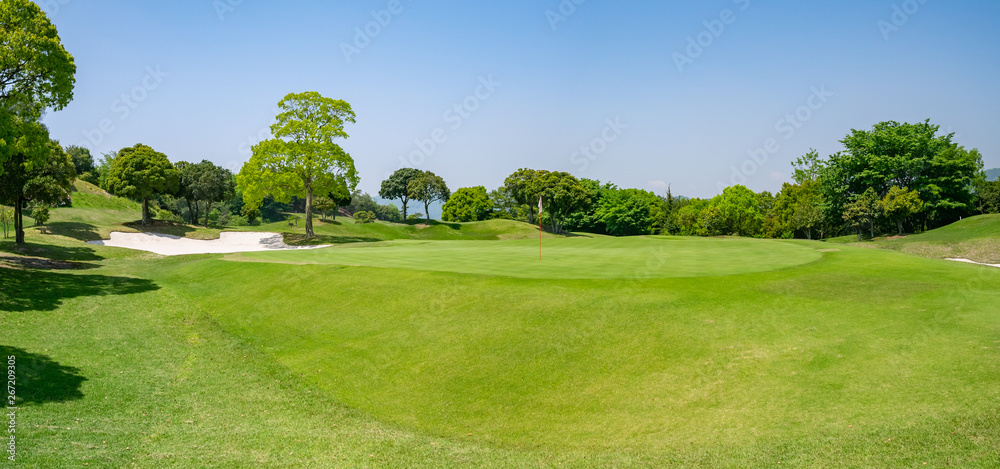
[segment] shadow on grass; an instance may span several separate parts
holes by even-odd
[[[58,402],[64,402],[83,398],[81,384],[88,379],[81,375],[78,368],[67,366],[54,361],[46,355],[31,353],[19,348],[4,345],[0,345],[0,354],[9,367],[9,357],[14,357],[14,371],[16,395],[15,404],[20,406]]]
[[[285,244],[292,246],[308,246],[323,245],[340,244],[363,243],[384,241],[383,239],[367,237],[341,236],[319,235],[309,238],[303,234],[283,232]]]
[[[453,230],[459,231],[462,229],[462,225],[459,223],[451,223],[434,220],[420,219],[415,220],[406,220],[404,224],[420,228],[424,228],[436,226],[444,226],[449,228]]]
[[[95,225],[90,224],[75,222],[51,222],[42,227],[42,234],[57,235],[72,238],[81,241],[93,241],[102,239]]]
[[[27,243],[20,245],[15,244],[12,239],[5,241],[0,241],[0,252],[5,252],[15,254],[22,256],[29,256],[57,261],[76,262],[99,261],[105,258],[97,254],[94,249],[86,246],[74,247],[61,246],[48,244]],[[85,268],[82,266],[72,267],[75,268]]]
[[[0,311],[24,312],[31,311],[52,311],[61,306],[64,300],[79,297],[95,296],[128,295],[156,290],[161,287],[149,280],[125,277],[60,273],[52,271],[32,270],[0,269]]]
[[[184,237],[188,234],[199,230],[196,227],[180,223],[158,220],[152,220],[149,225],[144,225],[139,221],[124,223],[123,225],[144,233],[152,233],[165,234]]]

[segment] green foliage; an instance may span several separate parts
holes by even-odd
[[[600,190],[600,197],[595,214],[606,229],[607,233],[614,236],[625,236],[654,234],[656,224],[665,210],[665,202],[651,192],[638,189],[628,189],[607,188]]]
[[[527,207],[528,219],[529,224],[534,222],[535,210],[540,191],[536,184],[536,180],[539,175],[539,171],[531,169],[523,168],[517,170],[505,179],[503,189],[517,205]]]
[[[923,207],[923,203],[920,199],[917,191],[911,191],[904,187],[904,188],[893,186],[883,198],[879,201],[878,206],[879,212],[882,214],[897,226],[897,233],[902,234],[904,221],[921,211]]]
[[[41,226],[48,222],[50,218],[50,211],[48,206],[44,204],[40,204],[34,203],[30,209],[31,215],[30,215],[35,221],[35,226]]]
[[[77,174],[81,175],[87,172],[91,172],[95,170],[95,164],[94,159],[89,149],[74,145],[69,145],[65,150],[68,155],[72,158]]]
[[[398,208],[392,204],[383,204],[378,206],[375,212],[377,219],[393,223],[401,223],[403,220],[402,216]]]
[[[374,223],[377,218],[374,212],[368,211],[361,211],[354,214],[354,220],[355,224],[361,224]]]
[[[541,197],[544,212],[548,215],[553,232],[560,232],[567,217],[575,211],[582,210],[592,203],[592,199],[595,195],[579,180],[567,172],[535,171],[536,176],[526,190],[536,190],[535,198]]]
[[[429,203],[436,201],[447,202],[451,194],[443,178],[429,171],[422,171],[419,175],[410,180],[407,187],[408,197],[413,200],[419,201],[423,203],[427,214],[427,220],[430,221],[429,208]]]
[[[306,199],[306,235],[314,236],[311,208],[314,194],[329,194],[342,186],[353,192],[359,182],[353,159],[333,140],[349,137],[344,128],[346,122],[355,123],[355,115],[348,102],[324,97],[314,91],[288,95],[277,104],[282,111],[271,128],[274,138],[259,143],[252,148],[253,155],[240,172],[237,181],[246,205],[252,208],[259,208],[267,195],[279,202],[288,204],[293,196]]]
[[[494,208],[485,187],[481,186],[458,189],[448,200],[443,209],[442,219],[445,221],[468,222],[485,220],[490,218],[490,215]]]
[[[55,27],[37,4],[28,0],[4,0],[0,5],[0,41],[3,45],[0,54],[0,113],[10,113],[29,121],[37,120],[45,109],[61,110],[72,100],[76,69],[73,58],[64,48]],[[5,135],[0,137],[0,163],[11,155],[10,142]]]
[[[712,200],[712,206],[718,210],[710,214],[707,224],[712,227],[713,231],[733,235],[751,237],[756,235],[759,231],[763,222],[763,215],[760,209],[760,202],[758,195],[741,185],[724,188],[723,193]]]
[[[870,188],[862,194],[858,196],[844,207],[842,216],[843,220],[856,230],[859,242],[862,238],[862,229],[867,225],[870,230],[871,237],[874,237],[874,224],[879,215],[880,200],[874,189]]]
[[[413,213],[415,214],[411,214],[405,219],[408,221],[415,221],[419,220],[423,218],[423,214],[421,213]]]
[[[132,147],[123,148],[112,161],[105,181],[107,190],[118,196],[128,198],[142,202],[143,208],[142,224],[148,224],[151,220],[149,209],[149,200],[157,194],[173,194],[178,190],[181,177],[180,171],[175,168],[164,154],[156,151],[150,147],[142,144],[138,144]]]
[[[3,232],[3,238],[6,239],[9,237],[9,231],[14,221],[14,210],[11,208],[6,206],[0,205],[0,226],[2,226]]]
[[[974,183],[975,199],[975,205],[977,210],[982,214],[993,213],[1000,213],[1000,180],[987,181],[986,179],[979,179]]]
[[[971,212],[973,205],[972,184],[981,174],[982,158],[977,150],[967,150],[952,141],[953,134],[938,135],[939,127],[926,121],[917,125],[890,121],[876,124],[871,131],[853,130],[842,142],[846,151],[831,156],[821,171],[822,190],[827,206],[828,217],[839,216],[847,205],[871,188],[879,199],[887,194],[891,186],[908,187],[917,191],[924,204],[921,214],[927,225],[932,227],[950,223]]]
[[[387,179],[382,181],[379,194],[383,199],[399,199],[402,204],[403,218],[407,217],[408,204],[410,200],[409,189],[409,185],[411,181],[421,175],[422,171],[412,168],[402,168],[397,170]]]
[[[47,140],[47,133],[41,125],[27,125],[22,128],[27,131],[19,144],[25,151],[16,153],[3,164],[4,170],[0,175],[0,202],[14,206],[14,220],[15,242],[22,245],[25,241],[22,208],[27,201],[34,201],[44,204],[54,204],[67,200],[76,175],[72,160],[56,141]]]

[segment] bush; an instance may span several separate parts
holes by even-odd
[[[407,217],[407,221],[413,221],[420,220],[424,219],[424,215],[421,213],[415,213],[413,214],[412,214]]]
[[[38,226],[44,225],[50,218],[49,210],[48,206],[44,205],[36,205],[32,210],[31,216],[35,219],[35,225]]]
[[[376,215],[370,211],[360,211],[354,214],[354,220],[356,224],[374,223],[376,219]]]
[[[155,218],[159,220],[180,223],[184,223],[183,218],[179,215],[169,210],[165,209],[157,209],[155,213]]]
[[[231,215],[229,219],[229,225],[238,227],[251,226],[251,224],[247,217],[242,216],[238,215]]]
[[[395,205],[390,204],[386,205],[379,205],[377,209],[376,215],[379,220],[395,223],[399,223],[403,221],[399,209]]]

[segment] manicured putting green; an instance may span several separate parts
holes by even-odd
[[[581,237],[543,240],[541,262],[538,257],[538,242],[526,240],[489,242],[465,241],[420,241],[402,240],[374,245],[351,245],[311,251],[245,253],[236,257],[244,259],[297,264],[325,264],[378,267],[529,278],[564,279],[669,278],[728,275],[771,271],[800,265],[817,260],[822,256],[815,248],[795,243],[749,239],[656,237],[626,238],[622,239]]]

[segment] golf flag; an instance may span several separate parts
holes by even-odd
[[[540,216],[543,210],[542,198],[543,197],[539,196],[539,200],[538,205],[539,214]]]

